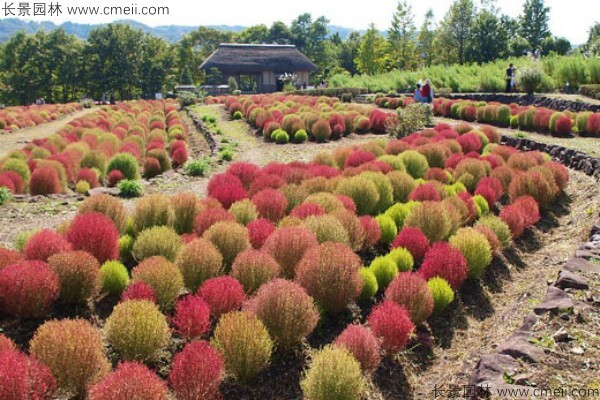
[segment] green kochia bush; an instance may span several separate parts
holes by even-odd
[[[370,268],[363,267],[359,269],[359,273],[363,282],[363,288],[360,297],[361,300],[368,300],[373,298],[377,292],[379,288],[377,279],[374,273]]]
[[[386,244],[390,244],[395,238],[398,232],[397,226],[394,220],[388,216],[383,214],[376,217],[376,220],[379,225],[382,234],[381,241]]]
[[[423,177],[429,168],[428,162],[426,157],[418,152],[413,150],[409,150],[400,154],[400,158],[403,162],[406,168],[406,172],[416,179]]]
[[[99,277],[101,285],[101,290],[107,292],[112,295],[120,295],[129,283],[129,275],[126,267],[118,261],[109,261],[104,263],[100,269]]]
[[[369,270],[375,275],[379,288],[386,288],[398,273],[398,267],[393,258],[386,256],[379,256],[374,259],[369,266]]]
[[[348,178],[341,181],[336,188],[336,193],[350,197],[356,205],[357,209],[357,214],[362,215],[369,215],[373,213],[380,199],[380,195],[376,185],[372,182],[365,178],[358,176],[356,177]]]
[[[175,301],[178,297],[184,287],[183,278],[181,273],[177,266],[160,256],[156,256],[147,259],[140,263],[132,272],[132,279],[133,283],[140,282],[144,282],[153,289],[156,295],[157,303],[163,310],[167,311],[171,310]]]
[[[434,314],[438,315],[442,313],[454,299],[454,293],[451,287],[445,279],[439,277],[435,277],[427,281],[427,283],[432,294],[434,301]]]
[[[457,233],[449,239],[451,245],[461,251],[461,252],[467,261],[469,278],[480,278],[491,263],[492,259],[492,252],[491,247],[487,239],[484,235],[473,228],[462,228],[457,231]]]
[[[132,252],[135,258],[140,261],[155,256],[162,256],[171,262],[175,261],[177,255],[181,246],[181,238],[172,228],[164,226],[159,226],[157,227],[152,227],[144,230],[140,233],[135,241]]]
[[[108,172],[115,170],[121,171],[126,179],[133,180],[140,180],[140,174],[137,160],[134,156],[128,153],[119,153],[112,158],[109,163],[107,169]]]

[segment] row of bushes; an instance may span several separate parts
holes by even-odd
[[[55,120],[65,115],[70,114],[76,111],[82,110],[81,104],[77,103],[69,103],[67,104],[54,104],[23,106],[16,106],[0,109],[0,132],[5,131],[12,131],[23,128],[30,127]]]
[[[13,151],[0,162],[0,184],[16,194],[29,193],[33,195],[64,193],[70,186],[84,192],[104,183],[111,187],[124,179],[135,180],[141,177],[151,178],[174,167],[182,166],[189,159],[186,141],[187,129],[180,119],[177,104],[172,101],[136,101],[115,106],[106,106],[94,113],[71,122],[64,128],[47,138],[35,140],[20,150]]]
[[[340,102],[336,97],[312,97],[275,94],[273,95],[263,95],[213,98],[208,102],[215,103],[224,103],[232,118],[237,119],[245,118],[266,140],[284,144],[289,142],[302,143],[308,140],[319,142],[325,142],[338,139],[351,133],[385,133],[387,120],[396,116],[381,111],[369,105],[347,104]]]
[[[589,84],[587,85],[581,85],[579,88],[579,93],[582,95],[590,97],[595,99],[600,100],[600,84]]]
[[[366,378],[379,367],[382,357],[392,357],[409,345],[414,329],[435,315],[440,319],[466,279],[482,279],[495,254],[539,220],[541,211],[551,206],[568,183],[568,171],[539,152],[520,153],[499,143],[500,136],[495,128],[440,124],[398,140],[378,140],[317,155],[312,162],[272,163],[262,167],[247,163],[235,163],[209,180],[206,199],[185,193],[173,196],[151,195],[138,200],[130,215],[121,201],[103,194],[84,200],[75,219],[53,230],[45,229],[18,239],[17,250],[0,249],[0,310],[15,317],[49,319],[55,303],[87,305],[101,292],[121,300],[99,329],[84,319],[48,320],[38,328],[29,344],[30,357],[20,352],[12,341],[0,335],[0,388],[14,397],[31,387],[39,388],[42,399],[57,389],[62,393],[95,399],[124,399],[139,392],[150,398],[167,398],[170,389],[178,399],[218,399],[223,378],[251,386],[276,354],[296,349],[346,311],[356,303],[367,317],[347,326],[333,342],[313,354],[300,384],[306,399],[329,399],[333,392],[341,399],[360,399],[367,389]],[[183,349],[174,355],[166,383],[148,367],[161,366],[171,358],[164,353],[175,348],[174,337],[184,342]],[[111,373],[109,359],[123,361]],[[365,267],[357,252],[374,261]],[[110,343],[110,354],[102,342]]]

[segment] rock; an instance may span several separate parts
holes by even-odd
[[[574,305],[573,301],[564,291],[559,288],[553,286],[549,286],[546,297],[543,303],[539,305],[534,308],[534,312],[538,315],[544,314],[546,312],[556,313],[560,310],[572,309]]]
[[[492,355],[483,355],[477,365],[469,383],[472,385],[476,385],[485,382],[492,382],[502,378],[502,376],[505,372],[516,371],[519,367],[519,363],[513,358],[507,355],[501,354],[494,354]]]
[[[583,355],[585,352],[583,348],[579,347],[575,347],[570,350],[570,351],[572,354],[579,355]]]
[[[566,342],[570,340],[569,335],[567,330],[563,327],[564,328],[561,328],[553,334],[553,340],[556,342]]]
[[[527,333],[531,332],[536,323],[537,323],[538,319],[537,315],[534,313],[529,313],[524,319],[523,325],[519,328],[519,332]]]
[[[592,263],[582,258],[571,258],[565,263],[564,270],[572,272],[588,272],[600,274],[600,265]]]
[[[589,289],[589,285],[587,281],[584,277],[572,273],[568,271],[560,271],[559,276],[554,285],[555,286],[562,289],[568,289],[566,288],[586,290]]]
[[[498,349],[498,353],[508,355],[514,358],[523,360],[530,363],[539,363],[544,355],[543,351],[529,342],[530,335],[518,332],[512,336],[503,344]]]
[[[113,188],[99,187],[98,188],[90,189],[89,193],[91,197],[92,196],[98,195],[100,194],[117,195],[118,193],[118,189]]]

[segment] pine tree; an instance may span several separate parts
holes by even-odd
[[[394,67],[402,69],[413,69],[417,67],[417,57],[415,37],[416,35],[416,28],[414,22],[414,17],[411,6],[405,1],[398,2],[396,11],[392,18],[392,24],[388,34],[388,38],[390,47],[390,57]]]
[[[531,50],[534,51],[539,48],[543,39],[550,35],[549,27],[548,25],[550,8],[545,6],[544,0],[526,0],[523,9],[523,14],[521,17],[521,25],[520,30],[521,36],[527,40],[531,46]]]

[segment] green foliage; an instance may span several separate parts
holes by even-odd
[[[100,267],[99,279],[101,284],[101,290],[110,294],[118,296],[124,291],[129,282],[129,275],[126,267],[121,262],[115,261],[108,261]]]
[[[140,174],[137,160],[134,156],[128,153],[119,153],[113,157],[108,164],[107,171],[117,170],[121,171],[126,179],[133,180],[140,180]]]
[[[86,181],[82,180],[82,181],[77,182],[75,189],[75,190],[78,194],[85,195],[89,192],[90,188],[90,184]],[[1,200],[0,202],[0,206],[2,204]]]
[[[5,187],[3,186],[1,187],[0,188],[0,206],[4,205],[6,203],[10,200],[11,194],[9,190]]]
[[[154,256],[162,256],[170,261],[174,261],[182,244],[180,236],[172,228],[164,226],[147,228],[141,232],[136,239],[132,251],[132,253],[136,260],[141,261]]]
[[[530,66],[519,70],[517,74],[517,82],[520,89],[531,95],[538,90],[541,86],[543,81],[544,73],[542,69],[536,66]]]
[[[376,220],[379,225],[382,234],[381,238],[381,242],[389,244],[394,240],[398,232],[397,226],[394,220],[388,216],[383,214],[376,217]]]
[[[8,171],[12,171],[18,174],[25,183],[29,182],[30,177],[31,173],[28,166],[26,162],[20,159],[10,158],[3,163],[1,170],[3,172]]]
[[[428,162],[426,157],[420,153],[414,150],[409,150],[400,154],[399,156],[406,168],[406,172],[416,179],[423,177],[429,168]]]
[[[369,266],[369,268],[376,278],[379,288],[384,288],[388,286],[396,276],[399,273],[397,264],[393,258],[388,256],[379,256],[374,259]]]
[[[428,121],[428,116],[430,112],[428,105],[420,103],[413,103],[404,108],[398,108],[397,113],[397,118],[391,123],[387,123],[387,131],[392,137],[401,138],[407,136],[423,127]]]
[[[377,292],[379,288],[377,278],[374,273],[370,268],[362,267],[359,269],[359,273],[363,282],[363,286],[362,291],[360,297],[361,300],[368,300],[373,298]]]
[[[394,260],[398,268],[399,272],[405,272],[412,271],[414,266],[414,259],[411,253],[406,249],[401,247],[397,247],[399,248],[392,249],[387,256]]]
[[[454,299],[454,293],[451,287],[447,281],[439,277],[435,277],[427,281],[430,290],[432,294],[434,301],[434,314],[441,314],[448,306]]]
[[[308,140],[308,135],[306,131],[307,130],[301,129],[294,133],[294,142],[297,143],[302,143]]]
[[[454,247],[461,251],[467,261],[469,278],[480,278],[492,261],[492,252],[490,244],[485,236],[473,228],[461,228],[449,239],[449,243]]]
[[[229,207],[229,212],[235,216],[238,223],[245,226],[251,222],[257,219],[259,215],[256,207],[252,201],[248,199],[243,199],[245,200],[240,200],[232,204],[230,208]]]
[[[119,196],[126,198],[130,198],[141,197],[144,192],[144,188],[139,180],[135,180],[123,179],[118,184]]]
[[[243,115],[241,111],[235,111],[232,116],[232,119],[235,120],[241,120],[243,117]]]
[[[185,164],[184,168],[186,173],[191,176],[202,177],[206,175],[210,169],[210,163],[209,159],[205,158],[193,160]]]

